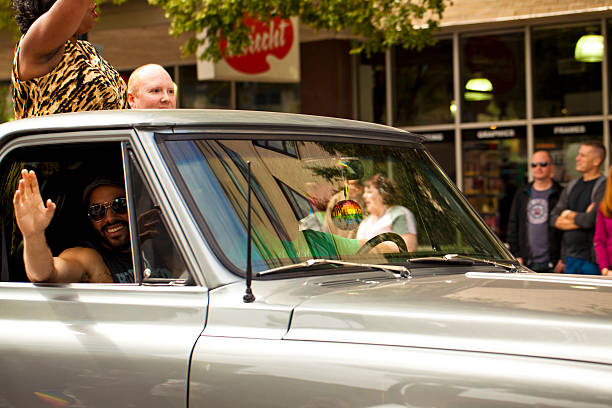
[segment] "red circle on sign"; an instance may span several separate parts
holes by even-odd
[[[245,20],[245,25],[251,28],[251,45],[245,49],[241,54],[229,56],[226,54],[227,44],[227,40],[224,39],[220,41],[220,47],[224,60],[232,67],[240,72],[250,74],[256,74],[263,73],[269,70],[270,66],[267,61],[267,57],[271,55],[279,59],[283,59],[289,52],[293,44],[294,38],[294,29],[291,20],[278,17],[273,18],[267,23],[248,17]]]

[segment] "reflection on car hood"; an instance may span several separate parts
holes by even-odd
[[[436,277],[356,285],[340,288],[336,282],[336,290],[307,299],[294,310],[291,326],[285,338],[290,339],[367,343],[549,357],[586,361],[612,363],[612,280],[536,274],[509,274],[469,273],[447,277]]]

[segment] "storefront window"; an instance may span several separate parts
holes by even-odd
[[[394,125],[399,126],[450,123],[454,121],[453,108],[453,63],[452,59],[453,49],[452,39],[440,39],[436,44],[419,51],[396,48],[394,67]]]
[[[455,155],[455,142],[454,144],[455,134],[454,130],[444,130],[446,131],[425,132],[419,132],[419,135],[425,138],[424,142],[426,147],[445,173],[450,177],[453,182],[456,182],[456,173],[455,168],[456,164]]]
[[[472,204],[479,212],[486,222],[501,239],[505,242],[508,218],[514,194],[519,186],[527,180],[526,132],[524,127],[510,127],[506,128],[463,130],[464,148],[464,192]]]
[[[526,117],[525,108],[524,34],[521,32],[511,33],[480,35],[463,35],[460,40],[461,76],[461,91],[463,96],[462,109],[462,122],[479,122],[522,119]]]
[[[602,114],[602,70],[601,57],[597,58],[589,57],[584,48],[579,46],[579,40],[586,35],[593,36],[592,39],[601,38],[601,24],[595,23],[581,23],[550,27],[534,27],[532,37],[533,41],[532,50],[533,72],[534,118],[598,114]]]
[[[387,123],[386,112],[386,85],[385,54],[383,53],[372,54],[369,58],[362,54],[357,68],[358,92],[358,119],[364,121],[379,123]]]
[[[545,150],[549,151],[555,165],[554,178],[558,181],[565,184],[572,179],[582,175],[575,170],[575,159],[581,142],[588,140],[596,140],[601,142],[603,138],[603,127],[601,122],[593,122],[589,123],[581,123],[549,125],[540,125],[534,126],[534,150]],[[605,169],[601,169],[605,174]]]
[[[237,108],[248,110],[260,110],[297,113],[300,112],[299,84],[287,84],[252,82],[236,83],[237,99]]]
[[[198,81],[196,67],[195,65],[179,67],[180,87],[178,93],[178,97],[180,102],[179,106],[182,108],[231,108],[231,86],[229,81]]]

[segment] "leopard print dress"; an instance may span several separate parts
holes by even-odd
[[[19,81],[18,68],[18,56],[20,40],[16,48],[11,79],[13,91],[12,95],[15,115],[16,119],[59,113],[95,110],[127,109],[127,86],[119,74],[95,49],[88,41],[78,41],[79,48],[68,40],[65,45],[65,51],[58,65],[45,75],[24,81]]]

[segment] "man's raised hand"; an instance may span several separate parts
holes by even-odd
[[[39,233],[43,233],[49,224],[55,212],[56,206],[50,199],[44,204],[40,193],[37,178],[35,172],[24,169],[21,173],[22,177],[19,183],[17,191],[15,193],[13,201],[17,223],[23,235],[26,236]]]

